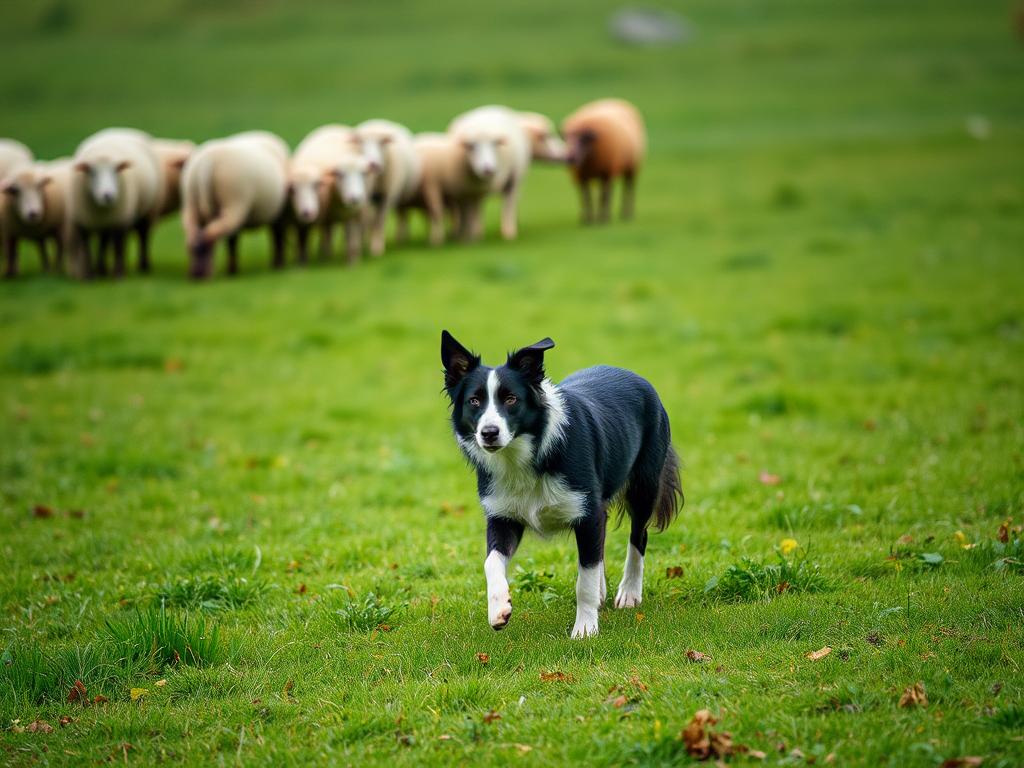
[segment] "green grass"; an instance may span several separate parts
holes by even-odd
[[[24,253],[24,278],[0,287],[0,747],[4,764],[390,764],[652,765],[687,759],[677,735],[698,708],[709,707],[738,742],[768,752],[767,764],[799,762],[790,751],[841,765],[935,766],[966,754],[984,756],[986,768],[1024,763],[1024,546],[1017,526],[1024,520],[1024,100],[1024,55],[1006,3],[697,0],[684,6],[696,36],[678,49],[630,49],[608,41],[604,22],[615,3],[426,4],[48,0],[4,9],[1,133],[22,138],[44,157],[68,153],[88,131],[118,123],[195,139],[264,126],[294,142],[317,123],[388,115],[419,130],[440,129],[462,108],[497,101],[562,116],[589,98],[617,94],[635,100],[648,118],[651,149],[634,224],[579,229],[575,195],[563,170],[534,168],[524,193],[519,241],[500,243],[492,205],[486,242],[432,251],[417,243],[354,269],[323,263],[271,274],[264,233],[243,238],[242,278],[189,285],[180,228],[172,221],[157,231],[153,277],[78,284],[38,273],[34,254]],[[643,606],[602,612],[600,637],[573,643],[575,552],[570,537],[527,538],[511,569],[516,614],[501,634],[486,625],[483,524],[471,475],[451,439],[437,353],[441,327],[495,361],[509,348],[552,335],[549,372],[556,380],[595,362],[627,366],[652,380],[665,400],[684,467],[687,506],[667,533],[651,537]],[[608,532],[608,581],[618,583],[627,531]],[[902,690],[923,681],[928,707],[899,708]],[[974,114],[990,121],[990,137],[976,140],[966,128]],[[80,680],[90,706],[67,698]],[[41,718],[55,731],[21,730]],[[779,560],[785,538],[800,545]]]

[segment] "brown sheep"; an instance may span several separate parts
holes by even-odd
[[[600,181],[600,201],[596,221],[607,222],[610,218],[612,180],[621,177],[623,181],[621,216],[625,220],[633,217],[635,179],[643,160],[646,148],[646,135],[643,120],[638,110],[630,103],[617,99],[603,99],[584,105],[562,122],[562,132],[568,145],[568,160],[571,172],[580,190],[583,223],[593,223],[595,219],[590,188],[591,181]]]

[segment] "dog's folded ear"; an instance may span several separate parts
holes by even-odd
[[[458,342],[447,330],[443,330],[441,336],[441,357],[444,368],[445,378],[445,387],[449,392],[456,387],[461,380],[471,371],[480,365],[481,358],[475,355]]]
[[[545,338],[533,344],[510,353],[507,360],[507,366],[523,375],[532,385],[539,386],[544,378],[544,369],[543,358],[544,352],[556,346],[551,338]]]

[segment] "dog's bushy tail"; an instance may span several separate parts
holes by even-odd
[[[676,516],[685,501],[680,475],[679,459],[670,443],[660,475],[657,495],[654,510],[653,521],[655,529],[659,532],[664,531]]]

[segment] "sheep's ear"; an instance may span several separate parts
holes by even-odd
[[[174,158],[170,163],[170,167],[180,170],[183,168],[187,160],[187,157]]]
[[[84,161],[80,161],[75,163],[73,167],[75,171],[82,172],[86,172],[89,170],[89,166],[88,162]]]
[[[522,375],[533,385],[539,386],[544,378],[544,363],[543,356],[545,351],[554,347],[555,345],[552,339],[548,337],[528,346],[515,351],[509,354],[506,365]]]
[[[44,188],[53,181],[51,176],[47,175],[42,177],[37,185],[40,189]]]
[[[447,330],[443,330],[441,336],[441,358],[444,368],[445,389],[450,393],[467,374],[479,366],[481,361],[480,357],[475,355],[456,340]]]
[[[12,195],[16,194],[17,190],[17,185],[13,182],[9,182],[4,184],[2,188],[3,193],[8,195]]]
[[[121,172],[125,170],[130,167],[131,167],[132,163],[130,160],[123,160],[118,162],[115,168],[117,172]]]

